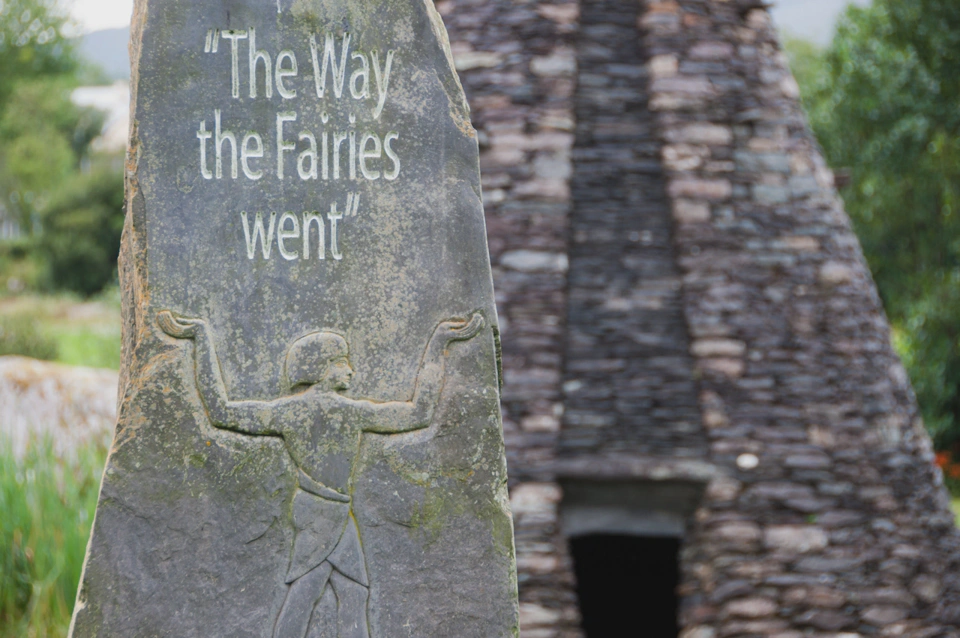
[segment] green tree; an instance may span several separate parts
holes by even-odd
[[[69,98],[82,75],[91,73],[78,62],[72,42],[63,35],[70,25],[61,10],[59,0],[0,0],[0,201],[8,213],[18,217],[29,238],[0,247],[0,257],[7,263],[30,264],[21,271],[31,273],[31,284],[72,290],[88,296],[97,292],[113,279],[122,223],[123,186],[120,171],[88,168],[101,162],[91,156],[90,143],[101,131],[104,115],[92,109],[80,109]]]
[[[876,0],[868,7],[849,6],[839,23],[836,36],[822,56],[788,41],[788,53],[796,66],[809,118],[831,166],[849,171],[851,180],[842,193],[889,315],[899,335],[898,344],[911,375],[927,424],[941,447],[960,440],[960,256],[960,4],[953,0]]]
[[[57,0],[0,0],[0,201],[17,216],[28,230],[48,191],[79,165],[80,141],[85,137],[84,116],[69,102],[69,90],[75,86],[74,76],[80,67],[71,41],[64,37],[64,30],[70,26]]]
[[[53,76],[44,78],[22,81],[15,84],[0,118],[0,187],[11,210],[18,215],[25,228],[30,229],[51,193],[75,172],[86,155],[90,142],[100,133],[104,115],[92,109],[80,109],[71,102],[70,93],[75,84],[72,76]]]
[[[0,5],[0,113],[18,81],[46,76],[71,74],[77,70],[78,62],[74,52],[74,44],[62,34],[68,22],[57,0],[1,0]]]

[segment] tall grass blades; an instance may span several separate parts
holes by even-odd
[[[52,638],[65,636],[69,625],[99,490],[99,485],[106,454],[102,446],[90,445],[79,451],[75,460],[60,459],[53,452],[49,441],[33,443],[22,459],[15,458],[8,442],[0,439],[0,638]]]

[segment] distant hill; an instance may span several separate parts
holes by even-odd
[[[106,73],[110,79],[129,79],[130,74],[128,49],[129,27],[96,31],[82,36],[79,49],[82,56],[101,67]]]

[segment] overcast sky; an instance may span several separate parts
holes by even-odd
[[[792,34],[822,45],[828,44],[832,36],[835,23],[839,15],[850,0],[774,0],[775,7],[771,11],[779,28]],[[871,0],[852,0],[854,4],[863,5],[869,5]]]
[[[773,13],[779,27],[791,33],[821,44],[829,42],[836,19],[843,8],[850,0],[774,0]],[[63,0],[70,6],[72,14],[79,24],[82,32],[86,32],[128,26],[132,10],[133,0]],[[859,4],[868,4],[870,0],[852,0]]]
[[[71,14],[78,23],[81,31],[85,33],[98,30],[129,26],[132,13],[133,0],[62,0],[69,9]]]

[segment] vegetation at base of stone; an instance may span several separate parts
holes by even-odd
[[[896,344],[906,364],[926,422],[938,448],[943,449],[960,444],[960,55],[960,4],[953,0],[875,0],[870,7],[850,6],[841,19],[833,43],[823,52],[803,43],[788,40],[787,47],[809,117],[831,167],[850,178],[842,193],[895,330]]]
[[[122,173],[118,159],[94,151],[90,145],[102,129],[104,115],[95,109],[77,107],[69,98],[73,89],[97,73],[85,68],[77,58],[71,40],[62,37],[67,22],[56,0],[5,0],[0,3],[0,222],[14,222],[19,228],[20,238],[0,240],[0,285],[12,290],[69,290],[84,295],[94,294],[115,280],[123,199]]]
[[[78,450],[76,460],[57,459],[48,443],[34,443],[20,461],[12,455],[10,441],[0,441],[0,588],[0,638],[29,637],[52,638],[66,635],[75,598],[91,524],[95,510],[106,451],[97,445]]]

